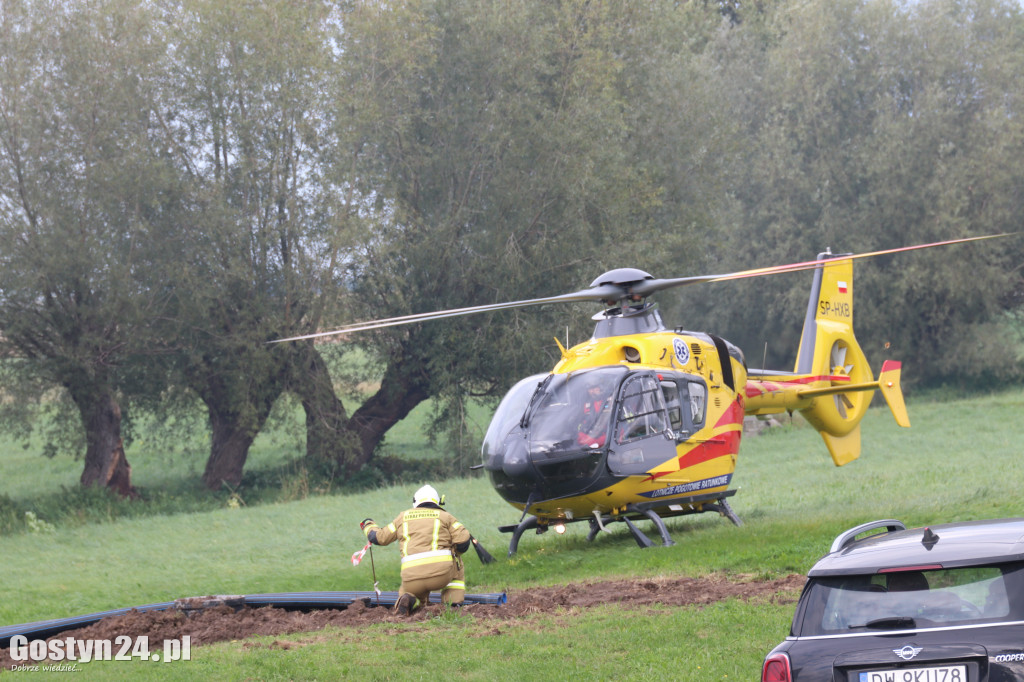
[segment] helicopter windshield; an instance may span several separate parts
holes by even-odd
[[[497,459],[503,457],[505,452],[505,439],[513,428],[520,423],[533,397],[547,382],[550,375],[545,373],[530,376],[520,381],[506,394],[496,411],[486,434],[482,446],[482,452],[485,465],[494,468]]]
[[[571,374],[556,374],[537,390],[543,394],[533,396],[533,412],[528,415],[530,429],[531,453],[552,456],[571,451],[576,452],[582,449],[598,449],[606,444],[611,423],[613,399],[618,385],[627,370],[623,367],[612,367]]]

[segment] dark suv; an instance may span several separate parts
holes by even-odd
[[[947,524],[908,530],[899,520],[881,520],[852,528],[836,538],[829,552],[812,567],[798,603],[789,636],[765,658],[761,682],[1024,682],[1024,518]],[[860,539],[862,534],[885,529]]]

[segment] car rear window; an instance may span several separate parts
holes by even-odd
[[[904,570],[877,574],[813,578],[809,583],[805,600],[800,636],[826,635],[997,622],[1024,619],[1021,584],[1024,579],[1024,563],[927,570]]]

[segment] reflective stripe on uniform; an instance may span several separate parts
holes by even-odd
[[[401,564],[404,567],[442,562],[452,560],[452,554],[450,550],[445,549],[443,550],[435,550],[417,553],[402,557]]]
[[[442,590],[448,590],[452,589],[465,590],[465,581],[455,580],[457,581],[452,581],[445,586]]]

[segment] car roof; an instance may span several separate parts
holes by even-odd
[[[831,551],[819,560],[808,573],[809,577],[876,573],[882,570],[916,567],[949,567],[992,564],[1024,559],[1024,518],[1015,518],[940,524],[927,527],[898,530],[903,524],[893,520],[880,521],[858,527],[838,537]],[[862,532],[881,527],[894,529],[857,540],[850,533],[858,530]]]

